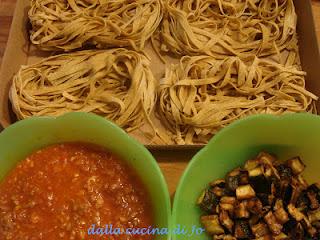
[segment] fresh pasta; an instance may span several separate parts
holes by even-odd
[[[165,76],[161,81],[158,91],[158,117],[170,131],[172,139],[178,144],[196,144],[206,143],[219,130],[233,121],[252,114],[277,114],[296,112],[315,112],[314,100],[319,98],[306,90],[304,77],[306,73],[293,66],[291,62],[295,57],[290,54],[287,61],[287,65],[282,65],[266,59],[255,58],[251,65],[247,65],[237,57],[229,57],[222,60],[218,60],[210,56],[203,56],[183,57],[178,65],[173,65],[167,69]]]
[[[20,120],[33,116],[58,116],[68,112],[78,111],[81,112],[91,112],[102,116],[111,120],[128,131],[133,131],[149,121],[149,116],[153,110],[156,99],[155,80],[149,66],[149,60],[144,56],[136,52],[124,49],[114,49],[112,50],[91,50],[59,55],[47,58],[38,63],[28,66],[22,66],[18,73],[14,76],[10,92],[10,97],[14,112]]]
[[[297,18],[292,0],[167,0],[165,4],[166,13],[162,21],[160,33],[161,50],[179,55],[198,55],[205,54],[213,56],[218,59],[222,59],[226,56],[239,56],[241,59],[252,60],[255,56],[264,57],[276,54],[280,55],[280,52],[285,49],[290,50],[297,50],[296,26]]]
[[[125,47],[129,46],[139,50],[143,49],[146,41],[149,39],[158,26],[162,18],[161,0],[139,0],[135,1],[127,0],[117,0],[113,1],[99,0],[32,0],[29,12],[29,17],[32,27],[30,35],[31,42],[43,50],[61,50],[68,51],[89,45],[93,45],[99,48],[114,47]]]

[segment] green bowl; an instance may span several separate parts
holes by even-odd
[[[101,117],[92,114],[84,113],[70,113],[63,116],[55,118],[45,117],[35,117],[20,121],[5,129],[0,135],[0,181],[4,178],[7,173],[14,168],[19,161],[25,158],[33,152],[46,146],[58,143],[71,142],[79,141],[96,144],[104,147],[120,157],[132,167],[137,173],[145,185],[150,195],[153,209],[155,225],[160,228],[169,228],[171,215],[170,198],[166,182],[156,161],[147,149],[129,136],[119,127]],[[154,239],[159,240],[165,240],[170,239],[170,235],[159,235]]]
[[[173,230],[185,227],[185,234],[174,234],[172,240],[184,240],[188,239],[197,240],[204,240],[211,239],[204,233],[200,234],[201,231],[196,232],[192,235],[192,228],[196,229],[201,226],[199,219],[201,212],[196,205],[197,198],[210,181],[224,177],[229,171],[241,165],[247,160],[253,157],[263,150],[276,154],[281,160],[285,160],[291,157],[299,155],[307,166],[304,175],[309,183],[311,183],[319,181],[320,163],[319,159],[320,153],[320,117],[315,115],[307,114],[287,114],[279,117],[268,115],[255,115],[235,122],[222,130],[199,152],[194,156],[183,175],[178,186],[175,197],[173,207]]]

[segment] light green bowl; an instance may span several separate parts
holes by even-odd
[[[70,113],[57,118],[52,118],[36,117],[17,122],[4,130],[0,135],[0,181],[4,178],[7,173],[14,168],[19,161],[25,158],[33,152],[39,149],[52,144],[78,141],[96,144],[104,147],[120,157],[132,167],[138,174],[148,190],[151,198],[154,216],[155,225],[160,228],[168,228],[170,225],[170,216],[171,212],[170,205],[170,198],[166,182],[156,161],[147,149],[130,137],[121,129],[114,124],[101,117],[92,114],[82,113]],[[165,240],[170,239],[170,235],[159,235],[154,239],[159,240]]]
[[[299,155],[307,166],[304,175],[309,183],[320,181],[320,117],[315,115],[307,114],[289,114],[279,117],[268,115],[255,115],[236,122],[223,129],[212,139],[206,147],[196,154],[188,166],[181,179],[175,195],[173,210],[173,229],[180,224],[180,227],[186,227],[186,231],[192,232],[192,226],[201,227],[199,220],[201,212],[196,205],[197,198],[210,181],[224,177],[227,172],[241,165],[247,160],[253,157],[263,150],[276,154],[281,160],[285,160],[291,157]],[[175,240],[204,240],[211,239],[205,234],[188,236],[181,234],[179,235],[175,234],[172,239]]]

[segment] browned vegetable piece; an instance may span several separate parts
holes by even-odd
[[[297,180],[300,185],[301,188],[303,189],[307,189],[309,185],[308,184],[306,180],[304,179],[302,175],[298,175],[300,176],[297,176]]]
[[[262,216],[263,215],[258,214],[260,215],[256,215],[252,214],[249,219],[249,224],[250,226],[254,226],[254,225],[258,224]]]
[[[251,227],[252,232],[256,238],[257,238],[270,234],[270,232],[268,226],[264,223],[259,223]]]
[[[267,165],[263,167],[263,172],[266,177],[269,178],[273,175],[273,171],[271,166]]]
[[[273,165],[273,164],[276,160],[275,156],[274,156],[270,154],[265,152],[262,152],[258,154],[257,159],[258,159],[260,163],[268,164],[269,165]]]
[[[281,164],[276,167],[280,176],[281,180],[290,180],[292,178],[293,174],[291,168],[285,165],[286,164]]]
[[[289,234],[290,239],[299,240],[304,240],[305,231],[304,230],[301,224],[302,223],[297,223],[295,228],[292,228],[290,233]]]
[[[316,236],[318,232],[316,228],[312,226],[308,228],[307,227],[307,231],[309,235],[309,236],[313,238],[316,237]]]
[[[227,175],[225,180],[226,182],[226,187],[231,190],[234,191],[235,191],[238,186],[239,186],[240,182],[240,170],[242,169],[238,168],[236,169],[235,169],[229,173]]]
[[[232,213],[234,210],[235,205],[236,203],[236,199],[235,197],[225,196],[221,198],[220,203],[220,208],[224,210],[228,211]]]
[[[249,176],[248,171],[242,170],[240,172],[239,179],[239,183],[240,185],[244,185],[249,184]]]
[[[292,193],[290,201],[290,203],[294,205],[298,203],[297,202],[302,193],[303,193],[304,189],[298,184],[297,185],[297,181],[293,181],[292,179]]]
[[[297,175],[303,172],[305,168],[305,166],[303,162],[301,161],[300,157],[295,157],[293,158],[288,160],[287,163],[287,164],[291,169],[294,175]]]
[[[296,208],[293,204],[289,204],[288,207],[288,211],[291,216],[297,221],[299,222],[303,220],[305,216],[304,214],[299,211],[300,210]]]
[[[248,184],[249,185],[239,186],[236,190],[236,195],[238,200],[250,199],[251,198],[255,197],[255,192],[253,188]]]
[[[281,233],[283,226],[277,222],[277,220],[273,214],[272,211],[269,211],[264,217],[264,219],[268,226],[271,232],[275,235],[279,235]]]
[[[236,238],[231,235],[215,235],[213,238],[213,240],[238,240]]]
[[[290,239],[286,234],[282,233],[278,234],[280,235],[274,236],[273,235],[273,239],[276,240],[290,240]]]
[[[219,179],[217,180],[216,180],[210,183],[210,186],[214,187],[217,186],[221,188],[225,188],[225,186],[226,184],[224,179]]]
[[[244,220],[239,220],[236,222],[235,229],[235,234],[234,234],[237,239],[245,239],[250,238],[252,234],[251,233],[250,227],[248,221]]]
[[[197,204],[198,202],[198,204],[202,210],[210,214],[215,213],[216,206],[219,204],[219,198],[209,189],[208,189],[204,191],[199,198]]]
[[[312,224],[316,229],[320,230],[320,221],[316,221],[312,222]],[[309,220],[310,220],[310,219],[309,218]]]
[[[220,203],[231,204],[235,204],[237,200],[235,199],[237,198],[229,196],[225,196],[221,198]]]
[[[298,176],[296,176],[291,179],[291,185],[295,188],[299,188],[302,192],[302,190],[306,190],[308,187],[308,185],[304,178],[300,175]]]
[[[249,178],[260,176],[263,176],[263,170],[261,166],[257,166],[259,167],[253,169],[248,172],[249,174]]]
[[[306,191],[303,191],[300,195],[298,199],[297,198],[296,207],[298,208],[302,211],[308,210],[309,208],[309,203],[310,203],[308,198],[307,193]]]
[[[262,152],[258,155],[257,159],[258,158],[260,162],[263,166],[263,172],[266,177],[276,176],[279,180],[280,178],[280,177],[278,173],[276,168],[274,167],[274,163],[276,160],[276,158],[270,154],[263,152]]]
[[[250,172],[250,170],[252,170],[256,168],[260,165],[260,163],[258,159],[249,159],[251,160],[247,160],[244,166],[244,169]]]
[[[224,195],[224,188],[220,188],[219,186],[214,186],[216,187],[213,187],[212,191],[216,196],[220,198],[221,197]]]
[[[310,237],[314,238],[312,237],[316,236],[317,232],[317,230],[313,227],[308,219],[308,218],[305,217],[301,222],[302,225],[304,229],[306,229],[307,232],[309,236]]]
[[[236,218],[240,219],[243,218],[249,218],[250,216],[250,214],[248,210],[247,209],[247,202],[245,201],[243,201],[239,203],[235,209],[234,213]]]
[[[319,184],[317,183],[315,184],[313,184],[309,186],[307,190],[308,192],[310,191],[315,193],[316,195],[316,199],[317,197],[318,202],[320,202],[320,191]]]
[[[309,221],[313,224],[315,222],[320,221],[320,209],[316,209],[318,210],[308,212],[308,217]]]
[[[289,221],[289,217],[283,206],[283,203],[281,199],[278,199],[275,204],[274,209],[274,214],[278,222],[282,224],[287,223],[285,222]]]
[[[220,224],[218,215],[209,215],[207,216],[202,216],[201,219],[200,218],[202,224],[207,232],[207,233],[212,234],[218,234],[216,235],[224,234],[224,230],[222,226]]]
[[[271,195],[272,195],[276,197],[277,196],[278,198],[278,193],[280,186],[279,182],[277,181],[272,181],[271,186]]]
[[[228,212],[223,210],[222,210],[219,215],[219,219],[221,224],[230,232],[234,231],[233,230],[234,223],[229,216]]]
[[[307,196],[309,200],[310,204],[309,206],[311,210],[314,210],[319,208],[320,206],[316,196],[316,193],[309,191],[308,193],[307,191]]]
[[[263,210],[263,206],[261,201],[257,198],[252,198],[248,200],[247,201],[247,208],[252,214],[256,214],[257,215],[261,214]]]
[[[270,234],[268,235],[267,235],[254,239],[257,240],[273,240],[273,236]]]

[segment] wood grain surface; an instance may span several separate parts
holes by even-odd
[[[152,151],[152,153],[157,160],[163,172],[168,183],[169,189],[171,196],[173,196],[175,189],[180,178],[182,173],[186,167],[190,159],[194,156],[197,151],[195,150],[182,150],[180,151]],[[16,0],[0,0],[0,65],[4,53],[9,33]],[[318,42],[320,46],[320,0],[312,0],[314,17],[316,24],[316,29],[318,38]]]

